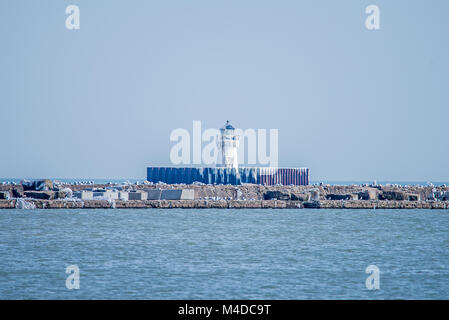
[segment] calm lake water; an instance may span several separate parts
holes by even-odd
[[[153,209],[107,210],[0,210],[0,299],[269,299],[449,299],[449,210],[277,210],[273,209],[227,210],[204,209],[200,210]],[[368,265],[376,265],[380,270],[380,290],[371,291],[366,288],[365,281],[368,276],[365,271]],[[66,289],[66,268],[70,265],[77,265],[80,270],[80,290]]]

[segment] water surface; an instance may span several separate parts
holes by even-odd
[[[238,209],[121,209],[71,210],[0,210],[0,298],[7,299],[304,299],[449,299],[449,210],[342,210],[318,209],[314,210]],[[373,264],[380,269],[380,290],[370,291],[365,287],[366,267]],[[66,289],[66,266],[76,264],[80,269],[80,290]]]

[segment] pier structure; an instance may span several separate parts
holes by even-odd
[[[238,160],[239,135],[236,134],[235,129],[228,120],[222,128],[220,128],[220,133],[217,137],[217,145],[221,155],[221,162],[214,167],[147,167],[147,181],[155,183],[161,182],[169,184],[191,184],[195,183],[212,184],[228,184],[232,185],[249,184],[272,185],[309,185],[310,176],[310,172],[308,168],[290,168],[268,167],[239,167]]]
[[[58,183],[53,184],[50,180],[46,179],[32,183],[0,185],[0,209],[67,208],[223,208],[266,208],[359,209],[449,209],[449,188],[445,185],[436,186],[410,185],[405,186],[395,185],[362,184],[358,185],[329,185],[325,184],[306,186],[291,185],[287,186],[260,185],[256,184],[226,185],[219,185],[193,184],[189,185],[151,184],[146,181],[142,184],[117,183],[98,184]]]

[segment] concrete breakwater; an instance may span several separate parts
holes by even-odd
[[[142,184],[104,184],[100,185],[66,184],[55,184],[50,179],[29,183],[0,185],[0,209],[5,208],[292,208],[383,209],[414,209],[418,208],[435,209],[447,209],[449,201],[449,188],[445,186],[432,186],[362,185],[340,186],[325,185],[305,186],[290,185],[286,186],[277,186],[253,184],[233,185],[179,184],[175,185],[146,182]]]
[[[26,209],[109,209],[132,208],[137,209],[160,208],[168,209],[172,208],[201,209],[213,208],[222,209],[232,208],[237,209],[262,209],[266,208],[275,209],[364,209],[449,209],[449,201],[436,202],[432,201],[378,201],[352,200],[348,201],[334,200],[323,200],[315,202],[288,201],[280,200],[132,200],[128,201],[118,200],[62,200],[12,199],[10,200],[0,200],[0,209],[13,209],[17,208]]]

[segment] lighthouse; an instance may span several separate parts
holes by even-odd
[[[231,169],[235,169],[238,173],[238,164],[237,149],[239,145],[239,136],[235,134],[235,128],[230,124],[229,119],[224,126],[220,130],[220,134],[217,139],[218,147],[220,148],[221,152],[222,161],[220,166]]]

